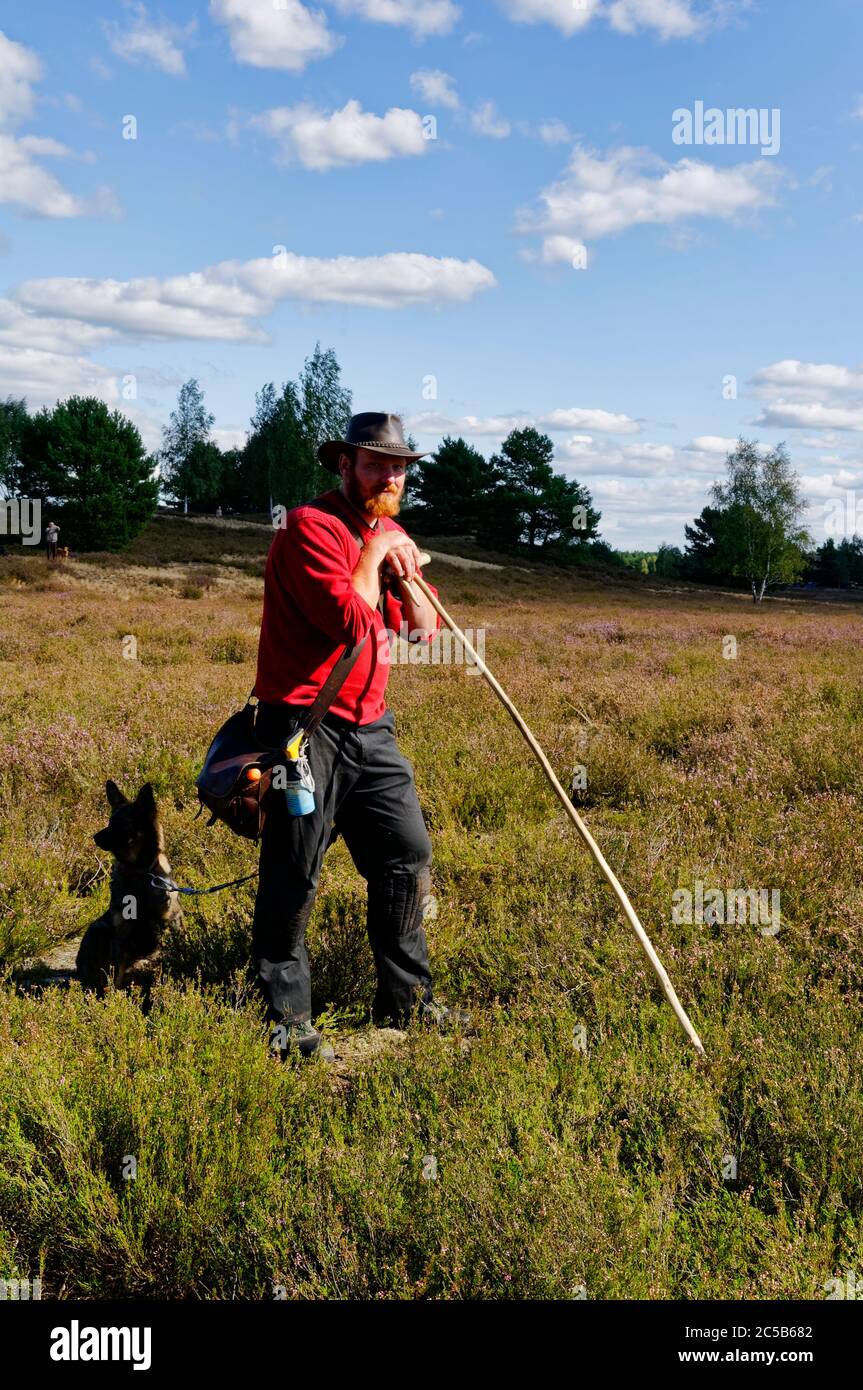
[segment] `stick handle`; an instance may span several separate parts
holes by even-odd
[[[540,763],[549,781],[592,856],[610,885],[658,978],[666,998],[687,1035],[701,1056],[705,1055],[703,1045],[682,1005],[667,974],[624,889],[606,861],[597,843],[574,807],[537,740],[508,696],[463,633],[420,576],[416,575],[411,582],[402,581],[408,592],[415,584],[433,606],[445,624],[458,638],[516,724]],[[427,557],[422,556],[422,564],[427,563]],[[416,593],[410,595],[416,600]]]

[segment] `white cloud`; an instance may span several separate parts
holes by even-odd
[[[115,375],[109,369],[80,356],[63,355],[28,347],[13,347],[0,340],[0,377],[4,384],[4,391],[16,396],[25,396],[31,408],[55,402],[58,398],[76,394],[94,394],[105,400],[118,400],[119,390]]]
[[[617,414],[598,409],[571,408],[573,409],[557,409],[539,417],[538,426],[543,429],[558,430],[580,429],[606,433],[638,433],[641,428],[637,421],[624,414]]]
[[[604,441],[595,441],[590,434],[571,435],[556,451],[556,460],[566,466],[572,464],[577,476],[596,477],[610,475],[650,477],[667,475],[672,471],[676,458],[674,449],[670,446],[641,441],[620,447],[611,445]]]
[[[256,320],[271,313],[281,300],[350,304],[389,309],[418,304],[467,301],[496,283],[491,272],[478,262],[428,256],[417,253],[391,253],[375,257],[342,256],[329,259],[299,256],[280,249],[275,256],[246,262],[228,261],[195,272],[162,279],[146,277],[125,281],[57,277],[26,281],[14,293],[14,303],[23,311],[49,318],[69,318],[85,324],[110,328],[131,338],[182,338],[245,342],[267,340]]]
[[[109,327],[129,337],[213,339],[228,341],[264,341],[265,335],[248,321],[269,309],[266,302],[228,281],[222,283],[205,272],[160,281],[153,276],[125,282],[67,277],[25,281],[14,293],[15,302],[33,313],[68,317],[91,324]]]
[[[412,72],[410,76],[410,82],[412,89],[418,92],[425,102],[432,106],[442,106],[455,110],[459,108],[460,101],[454,85],[454,77],[439,69],[426,69]]]
[[[539,193],[543,210],[521,211],[516,228],[523,233],[542,232],[590,239],[615,234],[638,224],[670,224],[691,217],[709,217],[730,220],[775,204],[774,192],[781,177],[776,166],[763,160],[728,168],[716,167],[688,157],[672,165],[647,151],[624,147],[614,151],[605,158],[578,145],[561,179]]]
[[[409,109],[391,108],[382,117],[363,110],[358,100],[351,99],[341,109],[330,113],[322,112],[307,104],[273,109],[251,119],[249,124],[260,129],[279,142],[281,155],[286,162],[298,161],[306,168],[324,170],[354,164],[387,160],[393,157],[424,154],[430,142],[424,138],[422,119],[418,113]]]
[[[226,26],[232,52],[239,62],[262,68],[274,68],[297,72],[303,71],[309,62],[329,56],[344,40],[329,30],[326,17],[321,11],[311,11],[298,0],[281,0],[278,6],[270,0],[210,0],[210,14],[213,21]]]
[[[472,415],[457,417],[451,417],[435,412],[421,412],[409,417],[407,424],[411,432],[436,435],[445,434],[456,436],[485,436],[497,439],[502,439],[513,430],[535,424],[534,418],[528,415],[516,416],[495,416],[479,417]]]
[[[855,106],[851,113],[852,118],[863,120],[863,94],[858,94]]]
[[[296,298],[314,302],[331,302],[386,308],[445,301],[466,302],[483,290],[494,287],[496,282],[491,271],[475,260],[464,261],[451,257],[438,258],[418,253],[399,252],[367,257],[342,256],[326,259],[287,254],[281,265],[275,267],[267,260],[245,263],[249,278],[257,285],[271,285],[275,276],[277,298]]]
[[[0,125],[12,125],[31,115],[34,107],[33,85],[42,77],[42,65],[36,54],[22,45],[10,39],[0,30]]]
[[[337,8],[343,13],[357,16],[367,21],[408,28],[416,39],[421,40],[427,37],[445,35],[451,31],[460,15],[460,9],[450,0],[335,0]]]
[[[110,48],[115,55],[135,65],[152,66],[171,76],[185,76],[187,71],[181,43],[197,29],[197,21],[193,19],[187,26],[176,25],[164,20],[150,20],[144,3],[134,3],[128,6],[133,15],[127,28],[115,21],[106,21],[104,25]]]
[[[435,412],[422,412],[411,417],[410,428],[421,433],[447,433],[457,435],[503,438],[513,430],[531,426],[543,431],[555,432],[583,428],[608,433],[637,433],[641,427],[636,421],[623,414],[616,414],[598,409],[573,408],[569,409],[556,409],[540,415],[526,414],[478,417],[473,415],[451,417]]]
[[[855,431],[863,431],[863,406],[851,407],[837,406],[818,402],[788,401],[780,397],[767,406],[754,423],[758,425],[780,428],[820,428]]]
[[[784,358],[756,371],[749,382],[753,395],[768,402],[755,424],[781,428],[805,428],[817,431],[863,431],[863,368],[830,363],[816,363]],[[817,440],[807,440],[810,447],[823,447]]]
[[[114,340],[117,336],[114,330],[71,319],[40,316],[7,299],[1,299],[0,304],[0,344],[17,348],[25,347],[48,353],[73,355],[87,352]]]
[[[849,488],[858,488],[863,482],[863,472],[855,471],[841,470],[835,473],[817,474],[804,474],[801,478],[801,488],[806,495],[816,498],[824,498],[835,497],[837,492]]]
[[[724,6],[716,0],[707,0],[702,4],[695,0],[501,0],[503,11],[514,21],[528,24],[549,23],[567,37],[579,32],[594,20],[605,20],[614,31],[629,35],[644,31],[652,32],[662,39],[697,37],[723,18]]]
[[[825,449],[831,449],[840,445],[841,441],[840,436],[828,431],[824,434],[802,437],[799,442],[801,446],[818,450]]]
[[[0,133],[0,204],[6,203],[26,213],[53,218],[66,218],[89,215],[113,215],[116,211],[115,200],[109,190],[102,188],[93,197],[83,198],[71,192],[51,173],[36,162],[36,157],[68,157],[73,153],[58,142],[46,137],[27,136],[19,138]]]
[[[712,455],[724,457],[736,448],[737,440],[725,437],[713,436],[699,436],[694,438],[691,444],[685,446],[684,452],[688,452]]]
[[[684,539],[684,525],[689,524],[709,500],[707,479],[659,476],[654,478],[598,478],[592,481],[587,474],[578,473],[579,481],[587,481],[595,504],[602,513],[600,531],[604,538],[623,548],[655,549],[660,538],[682,546]]]
[[[653,29],[663,39],[693,37],[703,32],[707,23],[707,15],[694,13],[691,0],[614,0],[607,8],[608,19],[613,29],[626,34],[633,34],[642,29]]]
[[[493,138],[505,138],[511,133],[511,124],[498,113],[495,103],[491,99],[478,104],[471,116],[471,125],[476,133]]]
[[[540,139],[549,144],[565,142],[573,138],[571,133],[565,122],[558,118],[551,118],[541,121],[536,131]]]
[[[595,17],[602,12],[602,0],[549,0],[502,0],[502,7],[509,18],[517,22],[529,24],[548,22],[568,36],[580,31]]]
[[[225,262],[191,274],[159,280],[154,277],[125,282],[55,277],[24,282],[10,300],[0,300],[0,376],[5,390],[26,396],[31,405],[48,404],[74,393],[92,394],[117,405],[138,424],[149,448],[158,441],[158,422],[121,396],[122,379],[129,368],[111,369],[88,359],[88,352],[133,341],[168,339],[217,340],[237,343],[269,341],[256,320],[272,312],[281,299],[390,308],[429,303],[464,302],[495,283],[492,273],[477,262],[394,252],[380,257],[338,257],[331,260],[291,256],[246,262]],[[221,447],[233,447],[236,431],[224,429]],[[143,369],[136,374],[144,381],[148,373]]]
[[[582,242],[574,238],[561,235],[554,235],[543,238],[541,257],[543,263],[552,264],[564,262],[586,266],[588,253],[586,248]]]
[[[16,136],[2,130],[3,126],[12,127],[31,114],[34,104],[32,84],[43,76],[41,64],[36,55],[0,32],[0,205],[7,204],[26,214],[60,218],[116,213],[116,204],[109,190],[102,188],[92,197],[82,198],[71,192],[37,160],[48,158],[81,158],[88,160],[91,156],[80,156],[52,137],[31,135]]]
[[[799,396],[819,398],[831,393],[863,393],[863,369],[851,369],[841,365],[805,362],[793,359],[785,359],[758,370],[750,380],[754,395],[771,397],[782,391],[792,391]]]
[[[667,445],[645,442],[637,444],[623,446],[622,451],[625,457],[646,462],[657,466],[671,463],[675,458],[675,451],[671,446]]]

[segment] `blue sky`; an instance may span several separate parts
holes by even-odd
[[[558,469],[586,483],[603,515],[602,536],[620,548],[683,542],[683,524],[703,507],[728,445],[741,433],[769,445],[785,439],[810,499],[813,537],[863,530],[863,371],[860,257],[863,249],[863,5],[853,0],[470,0],[321,0],[221,0],[153,5],[45,0],[0,22],[0,394],[26,395],[32,407],[85,390],[127,411],[153,449],[182,380],[199,377],[222,445],[242,442],[259,386],[295,376],[317,340],[336,351],[357,409],[399,410],[423,448],[459,432],[489,455],[513,425],[533,422],[553,436]],[[759,131],[727,112],[761,112]]]

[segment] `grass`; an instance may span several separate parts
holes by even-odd
[[[606,585],[555,570],[463,571],[435,561],[433,578],[457,622],[486,630],[485,655],[567,785],[577,764],[588,772],[576,802],[630,896],[704,1041],[709,1062],[696,1060],[619,911],[518,733],[482,679],[457,665],[394,665],[389,690],[401,747],[412,762],[433,843],[435,910],[428,927],[438,993],[471,1005],[480,1033],[472,1043],[421,1034],[370,1052],[336,1079],[322,1066],[276,1062],[245,977],[254,886],[191,901],[183,929],[167,942],[167,973],[145,1015],[135,994],[93,1002],[77,989],[22,992],[14,973],[84,928],[106,905],[108,864],[91,837],[105,821],[105,777],[132,793],[151,779],[160,802],[169,856],[178,882],[200,887],[251,871],[255,849],[195,816],[194,779],[211,734],[252,688],[267,534],[158,518],[124,557],[91,556],[47,571],[43,556],[0,557],[0,1126],[0,1277],[42,1277],[46,1297],[325,1298],[814,1298],[834,1273],[863,1267],[863,889],[861,631],[854,607],[778,600],[756,610],[741,596],[677,591],[656,581]],[[364,933],[364,889],[340,840],[328,854],[310,933],[316,1008],[339,1051],[367,1038],[375,971]],[[749,924],[674,923],[671,895],[696,884],[780,889],[782,930],[771,938]],[[737,659],[722,657],[726,636],[737,638]]]

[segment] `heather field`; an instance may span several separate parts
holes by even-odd
[[[105,778],[129,793],[154,783],[176,881],[196,888],[252,871],[255,848],[195,816],[194,779],[211,735],[252,687],[267,533],[158,518],[125,555],[77,557],[49,572],[42,553],[0,559],[0,1277],[42,1277],[44,1297],[722,1299],[821,1298],[829,1278],[863,1267],[863,736],[861,610],[784,597],[755,608],[747,597],[543,569],[463,570],[436,560],[427,573],[458,623],[485,632],[485,658],[533,729],[565,786],[583,768],[575,800],[631,898],[707,1048],[701,1063],[683,1035],[621,913],[519,734],[483,680],[462,665],[395,665],[388,693],[433,839],[435,910],[427,921],[438,994],[471,1005],[480,1034],[472,1040],[413,1033],[375,1036],[367,1021],[374,971],[364,932],[364,886],[339,840],[327,856],[310,936],[317,1011],[337,1051],[337,1067],[276,1061],[246,975],[254,884],[186,904],[185,927],[166,941],[164,973],[146,1014],[136,993],[92,1002],[77,987],[38,986],[38,963],[74,939],[107,904],[109,864],[91,836],[106,821]],[[780,894],[778,931],[751,921],[673,921],[674,894],[698,886]]]

